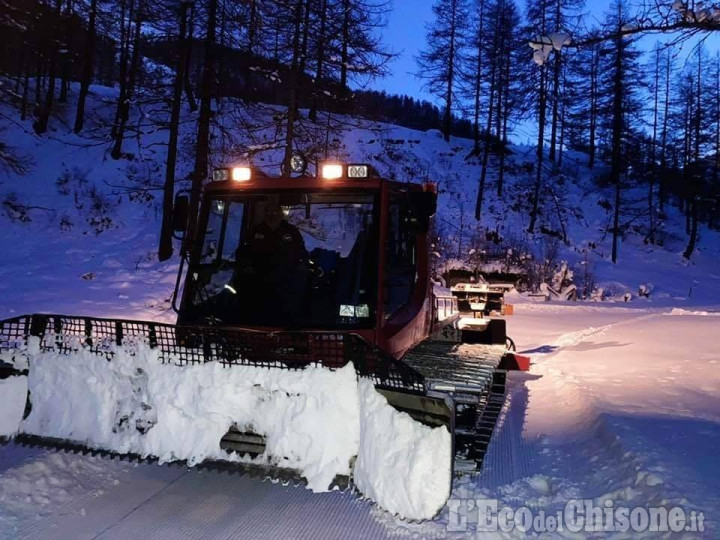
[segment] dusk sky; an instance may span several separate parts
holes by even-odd
[[[415,77],[417,70],[416,57],[425,45],[425,26],[433,20],[432,6],[435,0],[392,0],[392,9],[388,17],[388,25],[384,32],[384,39],[391,50],[399,55],[390,66],[391,74],[385,78],[374,81],[368,86],[391,93],[405,94],[435,102],[439,101],[422,89],[422,82]],[[588,0],[585,5],[588,16],[595,19],[589,26],[600,25],[611,0]],[[720,37],[714,36],[706,40],[706,47],[712,51],[720,51]],[[651,49],[653,44],[662,37],[655,35],[643,38],[640,43],[644,48]],[[683,56],[693,47],[689,44],[685,44]],[[518,1],[518,6],[524,14],[525,3]],[[528,47],[528,61],[531,61],[531,51]]]

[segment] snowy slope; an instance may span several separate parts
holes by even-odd
[[[0,269],[0,318],[29,311],[60,312],[173,320],[169,302],[178,258],[159,265],[155,256],[167,132],[158,126],[166,119],[149,109],[133,116],[130,123],[141,135],[131,132],[123,146],[128,158],[117,161],[110,159],[107,135],[113,112],[114,89],[93,86],[88,106],[89,128],[83,136],[72,135],[68,120],[74,112],[73,98],[52,122],[50,132],[42,138],[33,133],[30,120],[7,126],[1,136],[19,153],[32,161],[28,175],[0,172],[0,248],[5,256]],[[616,299],[646,283],[653,286],[651,305],[720,303],[720,235],[701,226],[698,250],[689,263],[680,256],[685,246],[684,219],[671,207],[661,236],[665,246],[644,245],[642,230],[628,233],[621,246],[619,264],[609,262],[610,235],[605,233],[610,215],[598,202],[612,199],[609,190],[597,187],[584,166],[582,154],[566,153],[563,178],[548,185],[538,225],[554,231],[565,227],[570,245],[559,244],[543,234],[526,234],[532,177],[522,167],[533,162],[533,149],[516,145],[508,159],[503,197],[496,196],[497,170],[493,160],[487,180],[482,220],[478,224],[473,217],[480,167],[477,158],[468,159],[473,143],[460,138],[445,142],[437,131],[419,132],[394,126],[333,117],[331,121],[346,124],[332,139],[329,153],[333,158],[372,162],[382,174],[403,181],[436,180],[441,192],[437,225],[444,238],[436,247],[439,257],[458,259],[471,266],[482,265],[488,255],[501,256],[495,267],[503,267],[506,250],[512,249],[513,257],[525,252],[540,261],[557,245],[557,260],[568,260],[578,283],[583,279],[584,248],[592,241],[596,247],[586,257],[596,283]],[[281,158],[270,116],[277,108],[245,106],[226,102],[219,116],[229,136],[213,138],[215,164],[249,161],[274,174]],[[178,183],[184,186],[192,163],[193,115],[182,125]],[[644,190],[627,189],[628,215],[644,205]],[[310,146],[311,125],[298,145],[302,149]],[[485,239],[488,230],[504,240],[499,245]],[[241,127],[247,122],[271,127],[249,131]]]

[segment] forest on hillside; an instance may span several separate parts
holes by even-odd
[[[147,130],[167,131],[167,154],[161,186],[164,192],[161,259],[171,254],[172,199],[180,180],[189,180],[195,209],[211,163],[211,139],[224,136],[222,120],[233,116],[225,98],[271,107],[277,137],[269,144],[282,151],[281,169],[288,170],[291,156],[299,150],[313,163],[332,157],[332,132],[347,127],[347,118],[364,118],[423,130],[439,128],[447,141],[453,135],[474,141],[469,158],[480,162],[474,217],[482,219],[489,170],[505,171],[513,133],[520,124],[532,125],[537,135],[527,232],[538,233],[537,218],[547,184],[560,175],[567,150],[588,154],[587,169],[597,170],[597,183],[614,188],[614,200],[607,202],[614,214],[612,260],[616,261],[624,188],[643,186],[646,194],[647,243],[652,244],[669,204],[682,209],[687,235],[686,259],[695,251],[700,223],[716,229],[720,215],[720,55],[709,53],[702,40],[720,30],[720,6],[668,1],[639,6],[623,0],[613,0],[602,23],[591,27],[582,0],[528,0],[524,6],[514,0],[437,0],[434,5],[435,20],[425,29],[426,45],[417,60],[417,74],[441,106],[407,96],[395,96],[372,90],[372,82],[387,74],[395,54],[382,37],[390,2],[381,0],[0,0],[0,96],[14,111],[2,124],[29,123],[39,137],[47,136],[50,119],[72,103],[74,114],[69,130],[107,148],[112,160],[132,160],[123,143]],[[89,119],[85,104],[93,84],[118,88],[112,121]],[[180,125],[193,124],[193,169],[188,179],[176,179]],[[17,173],[28,170],[29,164],[0,130],[0,168]],[[658,35],[657,45],[650,52],[638,46],[638,39],[649,34]],[[248,134],[265,127],[243,119],[240,125]],[[71,84],[78,83],[78,94],[69,100]]]

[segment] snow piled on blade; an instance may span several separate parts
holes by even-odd
[[[70,356],[49,351],[32,358],[29,379],[33,411],[21,427],[25,433],[73,440],[116,451],[157,457],[162,462],[185,460],[192,466],[206,459],[241,460],[297,469],[314,491],[326,491],[336,475],[349,475],[351,459],[357,449],[359,428],[356,375],[351,365],[336,371],[313,367],[300,371],[234,366],[231,370],[215,362],[181,367],[162,365],[157,351],[139,342],[134,346],[117,347],[112,362],[83,348]],[[219,447],[220,440],[232,425],[266,436],[266,455],[252,460],[228,454]]]
[[[0,437],[7,437],[16,434],[24,413],[27,391],[27,377],[20,376],[6,378],[0,381],[0,423]]]
[[[354,474],[354,483],[361,492],[387,510],[409,519],[425,519],[435,516],[444,506],[450,494],[451,474],[451,434],[444,428],[433,428],[417,423],[406,414],[399,412],[387,404],[386,399],[375,390],[370,381],[360,381],[361,443]]]
[[[114,348],[112,360],[83,348],[69,355],[51,351],[30,354],[28,384],[31,393],[32,413],[19,426],[23,433],[81,442],[88,446],[158,458],[161,463],[185,459],[191,466],[207,459],[237,461],[294,469],[307,480],[308,487],[315,492],[328,491],[336,475],[350,476],[356,457],[355,480],[360,491],[385,509],[408,519],[429,519],[439,512],[450,494],[451,442],[447,428],[429,428],[394,409],[375,389],[371,381],[359,380],[352,364],[336,370],[313,366],[300,370],[243,366],[224,367],[216,362],[184,366],[162,364],[156,350],[139,341]],[[219,442],[231,426],[265,436],[266,452],[255,458],[225,453]],[[10,433],[18,430],[26,395],[25,389],[13,399],[20,410]]]

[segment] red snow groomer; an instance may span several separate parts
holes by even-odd
[[[169,451],[176,435],[183,445],[191,444],[173,429],[159,430],[169,410],[182,410],[181,396],[202,385],[198,369],[222,366],[226,373],[262,374],[257,383],[247,387],[238,384],[238,392],[260,392],[253,406],[258,413],[276,398],[269,375],[301,374],[317,367],[338,372],[352,363],[358,383],[369,380],[386,405],[407,422],[446,432],[448,464],[437,464],[449,473],[442,497],[449,496],[451,477],[478,472],[503,402],[506,370],[528,368],[527,360],[509,349],[503,318],[476,319],[464,327],[452,292],[433,283],[429,271],[428,231],[437,205],[435,187],[380,179],[370,165],[327,163],[317,177],[306,175],[302,167],[293,175],[273,178],[250,166],[215,170],[203,193],[198,216],[188,216],[189,198],[181,193],[175,200],[174,227],[184,246],[173,302],[178,314],[177,324],[54,315],[31,315],[0,321],[0,377],[27,376],[29,392],[24,417],[11,438],[21,444],[55,446],[67,450],[171,461],[256,472],[278,478],[306,477],[308,448],[299,458],[291,444],[280,444],[273,425],[242,417],[222,416],[235,397],[226,395],[209,413],[217,431],[203,461],[184,447]],[[376,450],[367,428],[346,428],[358,449],[333,479],[334,486],[351,483],[390,511],[402,512],[385,501],[382,482],[369,481],[368,464],[395,459],[404,464],[403,448]],[[59,426],[53,414],[67,402],[78,416],[77,391],[51,371],[61,365],[67,374],[81,355],[83,370],[116,370],[111,387],[101,385],[104,376],[87,375],[86,392],[98,392],[93,404],[117,398],[109,413],[97,414],[93,421],[106,424],[87,429],[64,417],[67,425]],[[164,370],[144,368],[129,372],[114,367],[136,354],[140,343]],[[152,394],[162,388],[150,379],[172,373],[188,373],[178,384],[191,389],[169,391],[162,406]],[[386,434],[392,445],[414,444],[408,438]],[[364,422],[371,414],[363,409],[352,422]],[[429,518],[427,509],[405,517]],[[126,395],[107,388],[127,385]],[[282,399],[293,399],[293,391],[283,390]],[[341,446],[344,434],[334,433]],[[47,384],[56,384],[49,396]],[[121,443],[112,438],[124,433]]]

